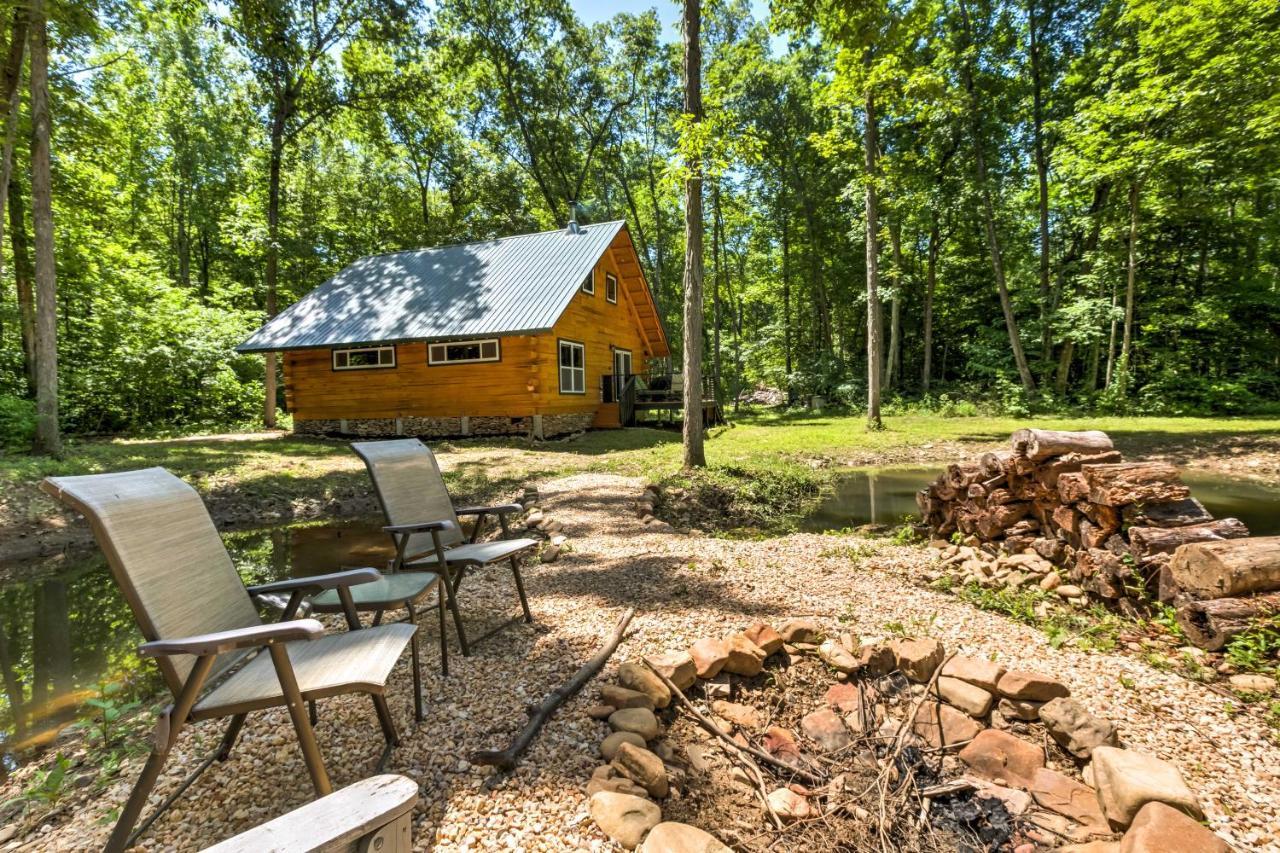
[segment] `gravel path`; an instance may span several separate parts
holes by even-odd
[[[776,620],[804,616],[857,633],[883,633],[888,622],[931,633],[953,649],[1056,675],[1094,712],[1118,721],[1125,742],[1176,763],[1200,795],[1213,828],[1240,850],[1280,850],[1280,756],[1256,718],[1228,715],[1226,697],[1127,656],[1051,649],[1042,633],[940,594],[914,587],[901,577],[932,558],[932,551],[807,533],[756,543],[646,532],[630,510],[642,484],[612,475],[579,474],[542,486],[542,507],[565,525],[570,547],[555,564],[530,568],[525,575],[537,625],[517,624],[478,646],[472,658],[451,655],[452,676],[442,680],[436,668],[434,619],[425,627],[423,642],[429,713],[425,722],[411,730],[410,676],[403,664],[393,679],[392,708],[405,739],[387,768],[417,778],[423,789],[414,829],[416,850],[615,850],[588,819],[582,785],[599,761],[594,750],[608,728],[584,714],[598,700],[592,685],[570,701],[542,732],[516,773],[504,779],[464,761],[472,749],[503,746],[524,721],[523,707],[562,682],[595,650],[627,605],[637,609],[630,633],[601,678],[608,678],[626,657],[683,647],[699,637],[739,631],[754,619]],[[139,850],[195,850],[305,803],[312,793],[285,714],[274,712],[252,716],[231,761],[214,766],[144,838]],[[318,737],[336,787],[369,774],[382,740],[368,700],[338,699],[322,703]],[[86,849],[99,846],[108,832],[102,817],[123,802],[141,759],[124,771],[121,782],[27,846],[31,849]],[[519,612],[509,573],[495,566],[464,584],[462,607],[474,636]],[[171,791],[186,767],[218,741],[217,724],[201,723],[185,731],[157,795]]]

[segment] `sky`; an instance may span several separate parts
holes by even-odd
[[[570,0],[570,4],[583,22],[589,24],[606,21],[621,12],[636,14],[656,7],[663,26],[664,37],[669,41],[677,41],[681,37],[678,26],[682,5],[676,0]],[[768,0],[752,0],[752,15],[761,21],[768,16]]]

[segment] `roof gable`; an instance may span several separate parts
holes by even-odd
[[[413,250],[359,258],[270,321],[236,349],[251,352],[541,332],[550,331],[588,274],[626,224],[621,221],[582,226],[576,234],[566,229],[438,248]]]

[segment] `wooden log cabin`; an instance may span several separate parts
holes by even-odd
[[[551,437],[590,428],[622,425],[612,377],[636,374],[669,355],[668,341],[625,222],[615,221],[467,244],[375,255],[355,261],[266,324],[238,348],[242,352],[282,352],[285,398],[296,432],[310,434],[452,436],[512,434]]]

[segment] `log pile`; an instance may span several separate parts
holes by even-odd
[[[1125,462],[1104,431],[1066,432],[1023,428],[1012,435],[1011,448],[953,464],[916,496],[921,515],[935,537],[949,540],[958,532],[969,546],[991,553],[1033,554],[1055,565],[1071,588],[1112,603],[1131,605],[1150,599],[1179,605],[1179,619],[1193,643],[1216,650],[1254,621],[1280,611],[1280,595],[1265,595],[1280,589],[1280,537],[1250,538],[1248,528],[1235,518],[1215,519],[1190,493],[1176,466],[1162,462]]]

